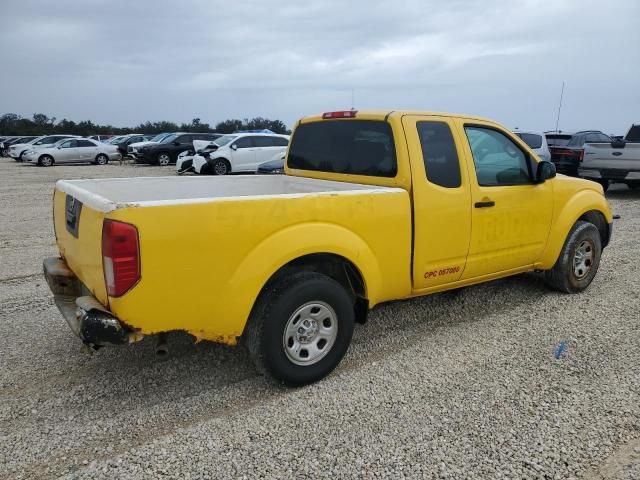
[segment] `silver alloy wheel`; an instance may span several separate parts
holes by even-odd
[[[105,156],[107,155],[100,154],[96,159],[96,163],[99,165],[104,165],[108,163],[108,158]]]
[[[338,332],[337,315],[331,306],[321,301],[313,301],[305,304],[297,309],[291,316],[286,324],[283,336],[283,346],[288,359],[296,365],[307,366],[316,364],[330,352],[336,340]]]
[[[214,164],[214,173],[217,175],[226,175],[227,173],[227,166],[225,162],[223,161],[219,161]]]
[[[158,164],[162,166],[166,166],[169,165],[170,161],[170,156],[167,154],[163,153],[158,156]]]
[[[578,246],[575,251],[573,263],[573,271],[575,276],[579,280],[585,277],[590,271],[593,263],[594,251],[594,244],[589,240],[585,238]]]
[[[43,156],[40,162],[42,166],[43,166],[47,167],[52,165],[53,163],[53,158],[47,155],[45,156]]]

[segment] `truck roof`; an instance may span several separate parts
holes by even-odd
[[[373,109],[369,110],[351,110],[356,113],[354,118],[362,118],[362,117],[370,119],[377,118],[384,119],[390,117],[401,117],[405,115],[414,115],[437,116],[456,118],[462,118],[472,120],[484,121],[494,123],[495,121],[482,117],[473,115],[452,113],[431,111],[397,110],[386,110]],[[322,120],[325,113],[318,114],[304,117],[299,121],[304,122],[309,121]]]

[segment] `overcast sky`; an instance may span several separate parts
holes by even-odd
[[[547,0],[418,0],[214,1],[114,0],[54,1],[2,0],[0,7],[0,111],[30,116],[37,111],[56,117],[126,126],[149,120],[189,121],[196,117],[213,124],[224,119],[262,116],[281,119],[290,126],[303,115],[351,107],[353,90],[356,108],[411,109],[460,112],[484,116],[521,129],[554,129],[562,80],[566,82],[560,129],[600,128],[608,133],[624,133],[632,122],[640,122],[640,0]]]

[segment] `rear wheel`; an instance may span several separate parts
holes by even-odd
[[[108,157],[104,154],[100,154],[95,158],[95,162],[93,162],[97,165],[106,165],[109,161]]]
[[[164,152],[159,154],[158,153],[157,160],[158,165],[162,166],[166,166],[170,164],[171,160],[171,158],[169,154]]]
[[[313,272],[300,272],[288,276],[277,282],[262,293],[252,313],[244,334],[243,340],[258,370],[269,374],[277,380],[291,386],[297,386],[314,382],[328,375],[340,362],[347,350],[351,340],[355,318],[353,297],[342,285],[327,276]]]
[[[583,221],[577,221],[567,238],[556,263],[552,269],[545,272],[545,282],[553,289],[567,293],[578,293],[584,290],[589,286],[596,274],[599,266],[602,251],[600,233],[594,224]]]
[[[52,166],[54,162],[54,158],[49,155],[44,155],[42,156],[41,156],[38,162],[39,165],[46,167]]]

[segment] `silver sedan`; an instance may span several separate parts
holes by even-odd
[[[105,165],[111,160],[120,160],[121,156],[116,146],[107,144],[93,140],[84,138],[73,138],[60,141],[50,147],[27,151],[23,156],[24,162],[34,163],[43,166],[51,166],[55,164],[78,163],[93,163],[99,165]]]

